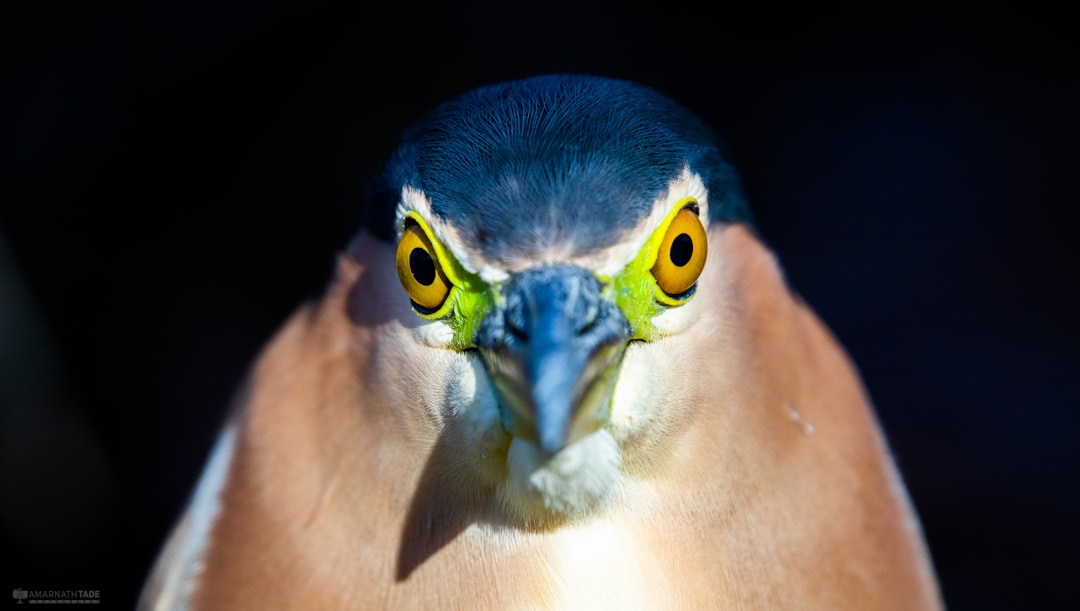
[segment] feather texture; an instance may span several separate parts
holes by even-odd
[[[865,394],[848,359],[813,314],[790,293],[771,254],[743,227],[717,227],[710,231],[713,244],[698,298],[713,303],[685,333],[665,339],[664,354],[675,355],[656,382],[667,401],[635,439],[627,439],[619,500],[588,519],[562,524],[520,524],[500,506],[498,490],[506,472],[470,468],[470,431],[457,427],[454,414],[436,402],[446,369],[423,355],[431,349],[409,339],[415,316],[379,290],[393,279],[392,248],[363,234],[341,260],[336,278],[323,301],[296,314],[264,353],[252,375],[251,390],[236,416],[236,448],[225,492],[192,602],[196,608],[718,608],[928,609],[941,607],[926,551]],[[494,455],[507,449],[495,442]]]

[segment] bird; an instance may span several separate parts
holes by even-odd
[[[490,84],[457,94],[406,128],[358,203],[361,226],[339,251],[321,295],[299,306],[254,361],[229,409],[199,480],[143,584],[139,608],[502,609],[941,609],[939,587],[923,530],[866,388],[845,349],[795,290],[757,227],[734,165],[711,125],[671,97],[648,85],[599,75],[549,74]]]

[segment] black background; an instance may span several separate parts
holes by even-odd
[[[860,367],[924,525],[947,604],[952,609],[1077,608],[1080,492],[1077,288],[1075,237],[1080,131],[1076,22],[1062,16],[1012,8],[793,9],[715,5],[694,11],[663,2],[646,8],[576,4],[359,8],[361,3],[154,3],[143,6],[31,2],[4,18],[3,142],[7,153],[0,217],[0,389],[3,588],[99,588],[105,603],[128,608],[202,465],[231,394],[262,345],[298,304],[321,293],[335,257],[359,225],[358,193],[406,125],[450,95],[486,83],[545,72],[583,72],[628,78],[656,86],[706,118],[727,142],[764,235],[796,287],[839,337]]]

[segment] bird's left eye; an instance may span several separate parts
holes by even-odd
[[[417,310],[422,314],[433,314],[442,306],[449,294],[451,286],[442,269],[436,252],[423,230],[417,224],[411,224],[406,229],[398,245],[396,263],[399,279]]]
[[[677,300],[688,298],[688,294],[694,287],[703,269],[707,256],[707,238],[703,227],[693,207],[686,207],[679,212],[669,226],[659,249],[657,259],[651,270],[661,290],[669,296]]]

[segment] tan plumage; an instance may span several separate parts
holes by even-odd
[[[771,253],[743,226],[714,224],[709,230],[709,257],[695,300],[705,303],[687,330],[654,343],[674,361],[657,385],[681,383],[685,389],[640,434],[625,443],[619,492],[610,503],[581,517],[524,523],[500,501],[499,478],[505,479],[506,439],[492,440],[493,456],[472,454],[461,420],[431,402],[436,390],[451,384],[449,362],[467,357],[449,350],[434,351],[416,339],[417,318],[395,288],[394,246],[362,232],[343,255],[325,297],[295,313],[259,359],[229,421],[236,436],[217,515],[207,535],[202,571],[189,583],[192,608],[365,608],[514,609],[557,608],[934,609],[941,605],[919,528],[854,368],[826,329],[786,285]],[[166,551],[144,593],[143,606],[183,604],[182,588],[163,586],[186,560]]]

